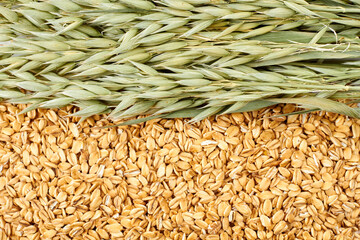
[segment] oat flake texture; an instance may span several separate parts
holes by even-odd
[[[142,124],[112,128],[99,128],[113,123],[108,121],[106,116],[93,116],[78,125],[79,118],[66,116],[76,111],[72,106],[58,110],[34,110],[25,114],[16,115],[27,106],[2,104],[0,108],[0,239],[80,239],[92,240],[109,239],[175,239],[179,240],[212,239],[304,239],[309,240],[360,239],[359,224],[360,177],[359,173],[360,121],[337,114],[323,112],[274,118],[268,117],[298,110],[292,105],[283,105],[250,113],[225,115],[209,118],[197,123],[188,123],[187,119],[152,120]]]

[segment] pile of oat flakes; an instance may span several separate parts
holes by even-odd
[[[283,105],[254,112],[218,116],[193,124],[188,123],[187,119],[152,120],[142,124],[109,128],[100,128],[114,123],[103,116],[94,116],[79,124],[79,118],[66,116],[76,110],[72,106],[59,110],[34,110],[25,114],[17,115],[26,105],[12,105],[3,103],[0,107],[0,240],[15,239],[84,239],[89,240],[112,239],[175,239],[179,240],[212,239],[317,239],[360,239],[359,223],[360,177],[359,171],[360,121],[335,114],[322,112],[291,116],[269,117],[297,110],[294,105]]]

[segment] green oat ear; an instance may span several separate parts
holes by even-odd
[[[17,85],[19,87],[26,90],[38,92],[51,90],[50,89],[50,88],[44,84],[39,83],[35,82],[25,81],[21,81],[23,82],[18,82]]]
[[[65,0],[58,2],[60,1],[54,0],[49,0],[49,3],[53,5],[58,8],[68,12],[75,12],[81,10],[82,10],[81,6],[80,6],[73,2],[69,0]]]
[[[66,106],[71,103],[75,101],[76,100],[72,98],[62,97],[63,98],[58,98],[42,102],[40,105],[40,107],[45,108],[50,108],[48,109],[55,108],[60,108]]]
[[[175,103],[165,107],[161,109],[154,113],[154,115],[157,115],[165,113],[174,112],[178,111],[182,109],[185,109],[189,107],[193,104],[193,100],[182,100],[175,102]]]
[[[203,30],[210,26],[214,21],[212,20],[204,20],[206,21],[202,21],[197,24],[189,30],[180,36],[181,37],[190,37],[190,36]]]
[[[121,97],[118,99],[119,103],[112,111],[109,116],[110,118],[112,117],[123,110],[127,109],[128,108],[136,103],[136,99],[134,95],[128,95],[130,96],[125,96]]]
[[[25,96],[25,94],[19,91],[11,90],[0,90],[0,97],[6,99],[13,99],[23,97]]]
[[[205,109],[193,117],[190,121],[190,123],[197,122],[206,118],[210,116],[214,115],[218,113],[225,108],[222,106],[217,106],[215,107],[210,107]]]
[[[143,117],[132,120],[125,121],[119,124],[113,125],[102,127],[103,128],[108,128],[120,126],[124,126],[137,124],[144,123],[144,122],[159,118],[166,116],[164,115],[156,115],[158,116],[153,116]]]
[[[13,23],[18,21],[18,17],[19,18],[16,12],[17,11],[14,11],[8,8],[1,6],[0,7],[0,15],[1,15],[8,20],[8,21]]]
[[[120,118],[124,118],[131,117],[141,114],[143,114],[150,110],[153,105],[154,107],[155,103],[156,102],[150,101],[146,101],[148,102],[144,102],[136,103],[119,115]]]
[[[74,116],[87,117],[95,115],[101,114],[107,110],[109,108],[105,105],[99,104],[94,104],[96,105],[91,105],[80,110],[74,113],[69,115],[70,116]]]
[[[153,75],[154,76],[158,74],[159,74],[155,69],[147,65],[133,61],[130,61],[132,64],[145,73],[149,75]]]
[[[305,108],[317,108],[324,111],[332,112],[346,115],[352,117],[356,118],[360,118],[360,111],[350,107],[343,103],[338,102],[328,99],[316,97],[306,97],[302,98],[283,98],[279,99],[275,98],[269,100],[272,101],[280,103],[292,103],[297,104]]]
[[[69,97],[71,97],[75,99],[82,100],[86,100],[94,98],[96,96],[95,94],[85,90],[74,90],[69,89],[65,90],[61,93]]]
[[[304,114],[310,113],[321,110],[317,108],[313,108],[313,109],[306,110],[296,111],[290,113],[275,115],[267,118],[274,118],[281,117],[286,116],[284,117],[290,116]]]
[[[36,109],[40,107],[41,103],[41,102],[42,101],[33,103],[29,106],[24,109],[17,114],[18,115],[24,114],[31,111]]]
[[[239,101],[235,103],[225,110],[222,114],[225,114],[234,113],[238,111],[245,106],[247,106],[245,105],[249,102],[245,102]]]
[[[167,114],[164,115],[165,118],[192,118],[202,113],[203,111],[203,109],[193,108],[188,108],[180,110]]]
[[[243,106],[235,111],[234,112],[234,113],[239,112],[247,112],[259,110],[266,107],[272,106],[277,104],[279,104],[274,101],[271,101],[271,99],[269,100],[258,100],[252,101]]]
[[[360,12],[357,0],[348,1],[336,0],[307,1],[303,0],[233,2],[202,0],[165,0],[161,1],[129,0],[111,1],[103,0],[45,1],[17,0],[0,3],[0,40],[4,39],[0,47],[0,97],[14,102],[27,102],[41,101],[40,107],[62,106],[67,103],[88,109],[80,112],[90,116],[96,109],[89,108],[89,104],[106,106],[112,118],[123,118],[147,114],[165,116],[192,116],[196,121],[210,115],[254,110],[281,102],[297,101],[300,106],[324,109],[357,117],[357,112],[329,100],[360,99],[359,71],[360,42],[358,37],[360,22],[356,15]],[[309,105],[304,99],[313,98],[319,99],[318,106]]]

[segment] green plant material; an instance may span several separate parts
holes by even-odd
[[[82,109],[74,114],[83,120],[91,115],[109,112],[111,119],[136,118],[121,124],[134,124],[156,118],[190,117],[197,121],[212,115],[249,111],[281,103],[293,103],[310,110],[305,111],[323,110],[360,118],[359,111],[335,100],[350,99],[356,101],[360,100],[360,43],[358,36],[360,32],[359,1],[321,0],[252,1],[168,0],[156,1],[140,0],[98,1],[76,0],[56,0],[40,1],[14,0],[0,4],[0,92],[0,98],[11,102],[32,103],[26,111],[39,107],[54,108],[74,104]],[[150,117],[140,118],[136,117],[148,113]]]
[[[94,115],[103,113],[108,107],[105,105],[100,104],[97,104],[93,105],[86,107],[79,111],[68,116],[73,116],[88,117]]]
[[[305,108],[314,108],[319,109],[330,112],[333,112],[346,115],[352,117],[356,118],[360,118],[360,111],[357,110],[350,107],[343,103],[333,101],[328,99],[315,97],[306,97],[302,98],[291,98],[269,99],[272,101],[280,103],[292,103],[296,104],[301,105]]]
[[[43,102],[40,105],[40,107],[45,108],[57,108],[65,106],[73,102],[76,99],[71,98],[63,97],[62,98],[58,98]]]
[[[37,102],[36,100],[36,102],[32,104],[18,113],[18,115],[24,114],[31,111],[36,109],[40,107],[41,105],[41,101]],[[31,103],[31,101],[26,101],[29,103]]]

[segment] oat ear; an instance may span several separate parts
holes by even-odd
[[[57,102],[59,107],[66,103],[88,107],[88,101],[94,101],[114,111],[110,117],[117,119],[135,117],[139,114],[155,114],[180,117],[193,116],[196,121],[210,115],[255,110],[268,106],[273,98],[275,103],[296,102],[300,106],[346,114],[353,117],[359,117],[357,108],[352,110],[338,103],[325,100],[359,99],[358,72],[359,62],[358,36],[360,21],[352,15],[359,13],[358,0],[346,1],[333,0],[319,1],[290,0],[269,2],[255,1],[165,0],[161,1],[131,0],[108,1],[100,0],[89,0],[9,1],[0,2],[0,95],[4,100],[20,103],[42,102],[42,106],[53,106]],[[318,97],[320,102],[315,106],[303,99]],[[125,100],[130,95],[134,100]]]

